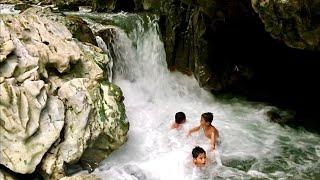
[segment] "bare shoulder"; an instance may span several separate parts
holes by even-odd
[[[174,123],[171,125],[171,129],[174,129],[178,127],[177,124],[178,123]]]
[[[219,132],[217,128],[216,127],[212,125],[212,129],[213,133],[217,134],[219,137]]]

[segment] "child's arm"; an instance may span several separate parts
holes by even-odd
[[[190,134],[192,133],[200,130],[201,125],[198,126],[193,128],[189,130],[187,137],[188,136],[192,135]]]
[[[215,132],[216,131],[212,131],[210,140],[211,142],[212,151],[213,150],[215,150],[217,135]]]

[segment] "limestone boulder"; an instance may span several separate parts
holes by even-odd
[[[68,164],[75,164],[80,162],[83,167],[87,169],[94,168],[108,155],[114,150],[120,147],[125,141],[128,128],[128,124],[125,120],[124,107],[122,103],[123,100],[121,91],[117,87],[106,82],[100,84],[87,78],[77,78],[63,84],[58,91],[58,95],[62,100],[66,106],[66,114],[64,132],[59,143],[53,147],[44,159],[41,167],[49,177],[54,179],[63,177],[66,175],[64,169],[68,168]]]
[[[23,173],[30,173],[34,171],[36,167],[40,162],[43,156],[59,136],[64,123],[64,104],[56,97],[52,96],[48,97],[46,87],[43,81],[40,80],[36,81],[25,81],[20,85],[16,84],[13,79],[8,79],[0,84],[1,93],[0,98],[0,116],[1,122],[0,126],[1,136],[0,140],[1,144],[0,151],[0,163],[16,172]]]
[[[62,21],[63,17],[57,14],[49,13],[40,13],[44,8],[37,9],[31,8],[18,15],[0,15],[0,46],[1,50],[0,77],[0,163],[14,172],[22,174],[32,173],[37,169],[48,179],[59,179],[67,175],[68,170],[74,165],[79,165],[83,168],[91,170],[113,151],[121,146],[125,141],[129,125],[125,118],[125,113],[121,89],[107,81],[111,77],[112,63],[103,51],[89,42],[82,42],[74,38]]]
[[[0,168],[0,179],[3,180],[17,180],[19,179],[15,177],[11,174],[5,170]]]
[[[0,163],[15,172],[22,173],[32,173],[40,162],[43,156],[59,136],[64,123],[64,106],[62,102],[58,97],[51,95],[48,89],[50,85],[45,83],[44,79],[40,79],[40,77],[47,77],[47,72],[45,67],[50,64],[59,71],[62,72],[68,69],[70,62],[79,60],[81,56],[81,52],[75,42],[71,42],[71,35],[66,28],[39,16],[32,16],[21,15],[17,16],[2,16],[0,22],[2,25],[0,37],[4,51],[2,51],[3,59],[0,67],[1,85],[1,103],[0,107],[1,111],[0,116],[1,122],[0,130],[1,132]],[[63,49],[72,47],[77,48],[64,53]]]
[[[79,17],[71,15],[67,15],[63,14],[60,12],[54,12],[53,8],[47,7],[30,7],[23,12],[23,14],[29,14],[33,15],[35,14],[39,16],[44,16],[48,19],[62,24],[69,30],[72,35],[72,37],[77,39],[82,42],[87,43],[94,44],[92,45],[97,45],[96,40],[95,42],[95,37],[93,33],[86,22]]]
[[[289,0],[280,0],[276,1],[268,0],[251,0],[253,8],[259,15],[261,19],[265,26],[266,31],[270,33],[273,37],[282,41],[288,46],[293,48],[320,51],[320,25],[319,21],[320,5],[320,0],[309,1]]]

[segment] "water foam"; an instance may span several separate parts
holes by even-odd
[[[15,7],[15,5],[9,4],[0,4],[0,14],[19,14],[20,12],[20,10],[16,10]]]

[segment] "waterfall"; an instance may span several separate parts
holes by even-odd
[[[14,5],[10,4],[0,4],[0,14],[16,14],[20,13],[20,10],[16,10]]]
[[[108,67],[105,68],[107,68],[108,78],[109,82],[112,82],[113,76],[113,70],[112,72],[113,66],[113,62],[111,54],[106,44],[100,36],[96,36],[96,41],[99,47],[107,54],[109,58]]]
[[[320,177],[320,136],[300,129],[294,129],[274,123],[268,122],[265,113],[273,107],[259,103],[249,102],[235,98],[223,101],[215,99],[212,94],[200,88],[194,77],[187,76],[177,72],[168,72],[166,63],[164,47],[159,35],[158,20],[156,16],[148,15],[124,14],[103,16],[108,20],[113,19],[116,25],[116,36],[112,45],[114,51],[113,82],[122,88],[124,93],[127,118],[130,123],[130,129],[128,135],[128,141],[121,148],[110,155],[94,173],[104,179],[159,179],[163,180],[178,179],[247,179],[254,178],[277,179],[316,179]],[[188,129],[199,124],[200,115],[205,112],[211,112],[215,115],[212,124],[219,130],[221,142],[218,148],[218,153],[214,153],[207,148],[209,141],[201,132],[195,133],[190,137],[186,136]],[[210,159],[209,165],[203,170],[193,167],[191,154],[192,148],[197,145],[204,147],[207,151],[207,155]],[[174,120],[174,114],[179,111],[184,111],[187,117],[187,121],[181,130],[170,130],[170,125]],[[108,53],[105,44],[100,42],[99,46]]]

